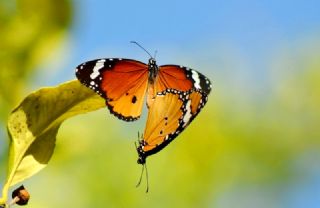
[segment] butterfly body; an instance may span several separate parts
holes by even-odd
[[[159,70],[159,68],[156,63],[156,60],[152,58],[150,58],[148,62],[148,69],[149,73],[148,80],[149,85],[153,85],[155,81],[155,80],[157,77]]]

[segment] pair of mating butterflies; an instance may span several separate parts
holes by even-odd
[[[200,111],[205,104],[212,87],[209,79],[200,73],[192,69],[186,67],[175,65],[166,65],[158,66],[154,58],[150,58],[148,64],[143,63],[132,59],[110,58],[89,61],[81,64],[76,69],[76,76],[81,83],[93,90],[106,100],[106,104],[112,114],[122,120],[129,121],[134,121],[138,119],[141,114],[145,96],[148,109],[148,118],[143,136],[139,143],[137,150],[139,156],[138,163],[144,165],[147,157],[158,152],[166,146],[185,129]]]

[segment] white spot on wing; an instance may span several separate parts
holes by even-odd
[[[186,112],[184,116],[183,117],[183,123],[184,121],[183,127],[185,127],[189,122],[192,116],[191,111],[191,100],[188,100],[187,104],[186,105]]]
[[[102,60],[97,61],[95,67],[94,65],[93,71],[90,75],[91,80],[92,79],[96,79],[100,74],[99,71],[102,67],[103,69],[104,63],[106,60],[104,59],[100,59]]]
[[[191,70],[192,74],[192,77],[195,83],[194,82],[194,87],[197,89],[201,89],[199,76],[197,72],[193,70]]]

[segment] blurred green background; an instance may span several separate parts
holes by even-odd
[[[59,131],[56,149],[52,159],[45,169],[23,183],[31,193],[30,207],[211,207],[218,208],[241,207],[277,208],[320,207],[320,35],[320,2],[316,1],[209,1],[171,1],[167,0],[156,2],[144,1],[32,0],[0,0],[0,170],[1,182],[5,179],[8,139],[6,133],[6,120],[11,110],[30,92],[44,86],[52,86],[74,78],[74,67],[85,61],[103,57],[128,57],[146,62],[149,56],[128,41],[136,40],[151,52],[158,50],[157,59],[159,64],[180,64],[194,68],[207,75],[213,83],[214,88],[207,104],[195,120],[176,140],[162,151],[148,159],[150,191],[145,195],[145,178],[140,188],[134,188],[142,169],[136,162],[137,154],[134,145],[138,131],[143,132],[146,116],[134,123],[125,123],[110,115],[107,109],[75,117],[66,121]]]

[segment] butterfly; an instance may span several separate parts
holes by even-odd
[[[174,89],[168,89],[164,91],[157,93],[153,104],[149,110],[145,129],[142,138],[139,142],[139,147],[138,145],[137,150],[139,157],[137,161],[139,164],[145,164],[147,157],[160,151],[176,138],[191,122],[201,110],[208,100],[208,94],[204,93],[199,90],[190,90],[186,92],[178,91]]]
[[[166,89],[165,91],[157,93],[152,106],[149,109],[146,125],[144,133],[139,141],[139,146],[135,146],[138,153],[138,158],[137,163],[143,165],[141,176],[137,186],[140,185],[144,169],[146,169],[147,183],[147,188],[146,192],[148,192],[149,187],[148,182],[148,176],[146,164],[146,159],[147,157],[160,151],[176,138],[191,122],[197,115],[205,105],[208,99],[208,94],[196,89],[190,90],[186,92],[178,91],[174,89]]]
[[[132,121],[136,120],[140,117],[145,97],[147,97],[147,107],[149,108],[152,104],[157,93],[165,91],[167,89],[172,89],[185,92],[194,89],[201,91],[207,94],[211,91],[211,84],[208,78],[195,70],[183,66],[175,65],[166,65],[158,66],[155,59],[147,52],[151,57],[148,62],[148,64],[132,59],[118,58],[106,58],[93,60],[83,63],[76,67],[76,77],[81,83],[94,91],[106,100],[106,104],[112,114],[122,120],[128,121]]]

